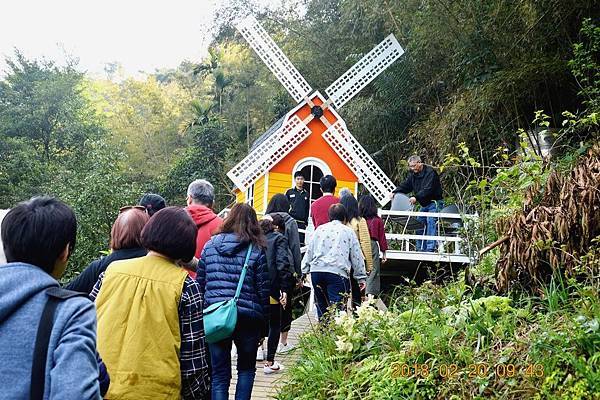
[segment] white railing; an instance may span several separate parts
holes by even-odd
[[[387,249],[386,258],[390,259],[420,261],[460,263],[471,263],[475,261],[469,250],[466,240],[460,236],[457,229],[451,234],[447,235],[443,234],[440,222],[463,223],[477,221],[479,215],[471,214],[462,214],[431,212],[403,211],[395,211],[378,209],[378,214],[384,221],[386,229],[386,237],[388,241],[400,242],[400,249]],[[416,221],[417,217],[437,218],[438,222],[438,230],[437,235],[416,234],[407,230],[412,220]],[[436,240],[436,252],[431,252],[416,251],[416,241]],[[311,219],[306,229],[299,229],[300,233],[305,233],[305,243],[309,243],[314,231]],[[218,215],[222,218],[226,218],[230,208],[225,208]],[[400,229],[400,232],[391,232],[392,222],[395,222]],[[305,253],[307,246],[301,247],[301,252]]]
[[[2,241],[0,236],[0,265],[6,263],[5,255],[4,253]],[[4,217],[9,211],[8,209],[3,209],[1,210],[0,211],[0,223],[1,223]]]
[[[441,262],[472,263],[474,260],[464,238],[460,236],[459,228],[455,226],[451,234],[443,234],[442,222],[462,225],[468,222],[477,220],[478,215],[434,212],[400,211],[383,210],[379,209],[378,213],[385,223],[387,240],[400,242],[400,249],[390,249],[385,253],[388,259]],[[425,235],[425,229],[421,235],[409,230],[411,223],[417,223],[417,217],[437,218],[437,235]],[[434,252],[417,251],[416,241],[436,241],[436,248]],[[388,231],[393,227],[393,221],[397,224],[395,228],[399,228],[401,232],[392,232]]]

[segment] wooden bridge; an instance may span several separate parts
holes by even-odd
[[[263,371],[264,361],[257,361],[257,370],[252,395],[252,400],[274,399],[278,389],[282,384],[285,378],[287,370],[298,360],[299,352],[294,350],[284,354],[277,354],[275,359],[286,367],[283,372],[267,375]],[[315,328],[317,323],[313,313],[307,313],[293,321],[289,335],[288,340],[291,344],[296,345],[301,334]],[[230,399],[234,400],[235,390],[237,380],[236,359],[232,359],[232,379],[229,392]]]

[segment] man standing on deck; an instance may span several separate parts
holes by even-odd
[[[285,194],[290,204],[290,210],[289,212],[290,216],[296,220],[299,230],[305,230],[307,226],[309,213],[310,204],[309,193],[303,187],[305,179],[301,171],[296,171],[294,175],[295,183],[295,187],[287,190]],[[300,244],[303,245],[305,241],[305,232],[299,232]]]
[[[438,173],[431,166],[423,164],[419,155],[411,155],[408,160],[409,173],[405,181],[400,184],[390,195],[391,199],[397,193],[413,193],[409,200],[413,206],[417,201],[421,206],[420,212],[439,212],[444,206],[442,193],[442,189]],[[425,235],[429,236],[433,236],[437,235],[437,218],[429,217],[417,217],[417,219],[425,225]],[[417,251],[436,252],[436,241],[432,240],[426,240],[424,241],[417,241]]]

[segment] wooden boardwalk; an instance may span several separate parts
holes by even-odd
[[[298,351],[292,351],[286,354],[276,354],[275,360],[284,365],[285,369],[280,373],[265,375],[263,371],[264,362],[257,361],[257,367],[256,376],[253,388],[252,397],[253,400],[273,399],[285,376],[287,368],[295,363],[299,356]],[[300,335],[316,326],[316,319],[313,315],[305,314],[293,321],[289,335],[288,340],[292,345],[296,345]],[[234,399],[235,387],[237,381],[236,358],[232,359],[232,379],[229,392],[230,399]]]

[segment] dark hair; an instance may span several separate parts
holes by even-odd
[[[161,254],[173,260],[181,260],[188,263],[194,256],[196,248],[196,243],[197,227],[191,217],[185,209],[178,207],[168,207],[159,211],[150,219],[141,232],[141,243],[143,247]]]
[[[359,208],[360,216],[366,219],[372,218],[378,215],[378,209],[377,204],[373,196],[369,194],[367,194],[360,197],[359,202]]]
[[[235,233],[238,238],[242,243],[247,242],[251,242],[257,246],[265,248],[265,238],[259,226],[255,210],[247,204],[243,203],[238,203],[233,206],[223,224],[221,229],[221,233]]]
[[[320,178],[320,187],[322,192],[325,193],[332,193],[334,192],[337,185],[337,183],[336,178],[331,175],[326,175]]]
[[[333,204],[329,207],[328,212],[329,220],[332,221],[336,220],[341,222],[344,223],[348,220],[347,218],[347,214],[346,209],[342,204],[338,203],[334,204]]]
[[[166,202],[164,198],[160,195],[151,193],[146,193],[148,194],[143,195],[139,202],[139,205],[144,206],[149,216],[153,216],[157,212],[166,207]]]
[[[340,203],[344,206],[346,210],[347,220],[350,221],[356,218],[360,217],[358,201],[356,199],[353,195],[349,194],[344,196],[340,198]]]
[[[272,225],[278,229],[278,230],[281,234],[285,234],[285,223],[284,219],[281,215],[277,214],[274,214],[271,216],[272,220]]]
[[[294,174],[294,178],[300,177],[299,176],[304,178],[304,175],[302,171],[300,170],[296,171]]]
[[[269,219],[266,218],[259,221],[259,223],[260,227],[264,234],[269,234],[267,233],[274,231],[273,222]]]
[[[111,231],[110,247],[114,250],[142,247],[141,240],[141,233],[149,218],[149,214],[137,209],[133,208],[120,213],[113,224]]]
[[[288,198],[283,194],[275,194],[271,199],[268,204],[265,213],[269,214],[277,212],[282,212],[289,213],[290,208],[290,204]]]
[[[75,214],[67,205],[57,199],[45,196],[43,197],[35,197],[25,202],[20,203],[9,211],[3,220],[0,228],[3,245],[7,262],[22,262],[31,264],[39,267],[48,273],[52,273],[56,262],[67,245],[69,245],[69,256],[75,248],[77,225]]]

